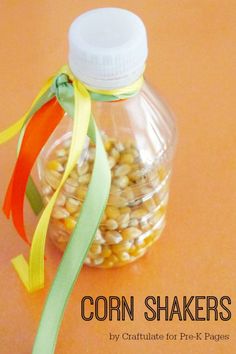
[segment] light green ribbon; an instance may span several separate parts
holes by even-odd
[[[83,264],[103,215],[109,195],[111,180],[111,174],[106,154],[100,134],[97,128],[93,117],[91,116],[88,132],[88,136],[96,145],[96,150],[93,170],[87,193],[76,225],[63,256],[53,283],[49,292],[42,315],[35,341],[33,350],[33,354],[50,354],[54,353],[57,337],[67,302],[72,291],[77,278]],[[68,113],[70,117],[74,117],[74,90],[66,74],[61,74],[55,79],[54,86],[56,96],[63,109]],[[121,99],[120,95],[106,95],[95,93],[90,93],[93,99],[101,101],[111,101]],[[124,93],[121,98],[127,98],[137,94],[137,90],[132,93],[128,92],[127,97]]]

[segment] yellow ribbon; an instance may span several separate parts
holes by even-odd
[[[37,102],[50,87],[51,86],[53,81],[53,77],[52,77],[47,80],[47,81],[43,86],[34,100],[29,110],[24,114],[22,118],[21,118],[15,123],[6,129],[1,132],[0,133],[0,144],[2,144],[8,141],[12,138],[17,134],[19,133],[28,117],[33,107]]]
[[[29,109],[19,120],[9,127],[1,132],[0,133],[0,144],[2,144],[10,140],[11,139],[20,132],[28,118],[29,115],[33,108],[37,103],[40,99],[52,85],[55,77],[61,73],[66,72],[72,79],[72,75],[67,65],[63,65],[58,71],[58,72],[47,80],[33,101]]]
[[[142,86],[144,81],[144,79],[142,75],[140,78],[130,85],[121,88],[109,90],[101,89],[97,89],[85,84],[84,85],[88,91],[102,95],[115,96],[119,96],[124,94],[124,92],[126,96],[135,92],[138,92]]]
[[[38,290],[44,286],[44,257],[46,236],[51,214],[60,190],[72,171],[78,160],[84,146],[87,133],[91,110],[91,102],[89,94],[82,84],[79,81],[73,80],[73,83],[75,95],[75,111],[73,125],[72,140],[67,165],[57,190],[55,191],[48,204],[45,208],[41,216],[33,236],[33,238],[30,252],[29,265],[22,255],[15,258],[12,261],[14,267],[28,291],[31,292]]]

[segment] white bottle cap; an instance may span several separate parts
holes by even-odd
[[[144,70],[148,52],[146,30],[142,20],[136,15],[128,10],[117,8],[101,8],[89,11],[76,18],[69,30],[69,66],[72,72],[79,80],[91,87],[103,89],[112,89],[126,86],[137,80],[142,74]]]

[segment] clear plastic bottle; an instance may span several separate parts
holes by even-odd
[[[112,174],[112,184],[108,204],[92,245],[85,261],[87,265],[105,268],[119,266],[133,261],[143,255],[147,250],[160,236],[165,225],[172,161],[176,143],[176,128],[172,114],[146,81],[135,97],[110,102],[92,101],[92,111],[104,142]],[[87,85],[101,89],[112,89],[130,85],[142,75],[147,57],[147,44],[145,27],[137,16],[123,9],[108,8],[89,11],[75,20],[70,29],[69,36],[69,66],[75,76]],[[88,138],[81,157],[60,193],[50,221],[49,237],[62,252],[66,246],[80,212],[89,182],[93,165],[95,147]],[[66,113],[64,119],[49,140],[41,155],[38,167],[45,204],[58,185],[67,160],[72,128],[72,120]]]

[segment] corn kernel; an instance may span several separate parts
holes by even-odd
[[[123,189],[128,186],[129,182],[129,178],[126,176],[120,176],[122,177],[118,177],[113,179],[113,183],[118,187],[122,189]]]
[[[58,172],[63,172],[64,170],[64,168],[62,164],[56,160],[50,160],[52,161],[48,161],[47,166],[48,169],[57,171]]]
[[[122,235],[125,241],[126,240],[132,240],[136,238],[142,234],[142,231],[137,228],[133,227],[129,227],[122,231]]]
[[[104,143],[105,150],[108,152],[110,149],[112,145],[112,142],[110,140],[106,140]]]
[[[116,231],[108,231],[106,232],[105,233],[105,240],[110,244],[116,244],[122,241],[122,237],[120,233]]]
[[[127,252],[122,252],[119,254],[119,258],[122,262],[126,262],[130,260],[130,254]]]
[[[108,230],[114,230],[118,228],[118,224],[116,220],[112,219],[108,219],[105,221],[105,225]]]
[[[105,211],[106,214],[108,218],[112,219],[116,219],[118,218],[120,214],[119,209],[114,206],[107,206],[107,207]]]
[[[117,254],[119,254],[121,252],[127,251],[131,248],[132,244],[132,242],[130,241],[123,241],[118,244],[114,245],[111,246],[113,252]]]
[[[124,153],[126,154],[122,154],[120,158],[119,163],[130,164],[132,164],[134,161],[134,156],[132,154]]]
[[[131,213],[131,217],[134,218],[138,218],[138,219],[143,217],[147,215],[147,211],[143,208],[139,208],[135,210]]]
[[[59,172],[52,170],[46,170],[45,173],[45,178],[47,182],[53,189],[57,189],[60,183],[61,175]]]
[[[72,198],[68,198],[66,202],[66,206],[65,204],[67,211],[68,209],[68,212],[72,213],[72,214],[77,212],[81,203],[79,200]]]
[[[70,214],[65,208],[59,206],[55,206],[52,213],[52,217],[56,219],[63,219],[67,218]]]
[[[76,220],[72,217],[70,216],[66,218],[65,218],[64,222],[65,226],[69,231],[73,230],[76,224]]]
[[[92,246],[90,248],[90,252],[94,254],[95,255],[100,254],[102,251],[102,246],[99,244],[92,244]]]
[[[102,251],[101,253],[102,257],[106,258],[110,256],[112,253],[112,252],[109,246],[105,245],[102,247]]]

